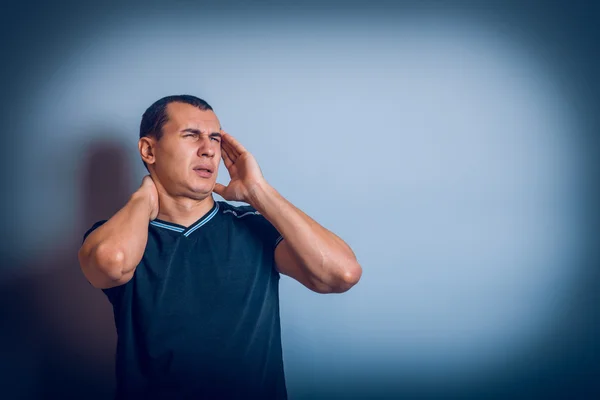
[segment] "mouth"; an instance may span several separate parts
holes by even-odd
[[[198,175],[205,178],[209,178],[212,176],[213,172],[212,168],[208,167],[201,166],[199,167],[194,168],[194,172]]]

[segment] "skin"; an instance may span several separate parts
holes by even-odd
[[[140,138],[138,145],[141,157],[148,166],[152,180],[156,186],[160,205],[157,218],[187,226],[196,221],[212,208],[214,201],[211,195],[217,178],[221,154],[221,128],[219,120],[213,111],[209,110],[204,111],[185,103],[171,103],[166,107],[169,118],[163,127],[163,134],[160,140],[150,137]],[[205,164],[214,171],[210,178],[201,177],[194,170],[194,165]]]
[[[148,221],[157,218],[188,227],[208,212],[214,205],[213,191],[229,201],[240,201],[250,204],[275,226],[284,238],[276,248],[274,256],[277,269],[317,293],[343,293],[360,281],[362,270],[352,249],[339,237],[319,224],[283,197],[266,181],[254,156],[235,138],[221,129],[220,122],[213,111],[204,111],[185,103],[170,103],[167,108],[169,119],[164,126],[162,139],[141,138],[138,146],[142,159],[147,163],[150,174],[143,178],[141,186],[131,197],[127,204],[103,225],[90,234],[80,249],[79,259],[82,270],[90,282],[98,288],[114,287],[129,281],[141,259],[146,245]],[[221,158],[231,178],[227,186],[215,183]],[[193,168],[199,165],[210,168],[214,171],[209,177],[200,176]]]

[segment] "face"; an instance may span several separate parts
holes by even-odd
[[[163,127],[163,134],[159,142],[152,138],[147,138],[152,145],[152,156],[146,161],[163,188],[170,194],[176,196],[183,196],[200,200],[212,193],[216,181],[221,155],[221,146],[220,123],[214,112],[210,110],[203,111],[192,105],[177,102],[168,104],[167,109],[168,120]]]

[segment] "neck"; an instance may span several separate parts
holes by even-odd
[[[157,218],[158,219],[188,227],[199,219],[211,210],[215,203],[213,198],[212,193],[203,199],[199,200],[186,197],[172,197],[163,192],[159,191],[159,212]]]

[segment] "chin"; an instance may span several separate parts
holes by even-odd
[[[191,189],[192,191],[196,196],[197,197],[204,198],[212,193],[214,187],[214,183],[211,184],[207,183],[202,185],[198,184],[192,185]]]

